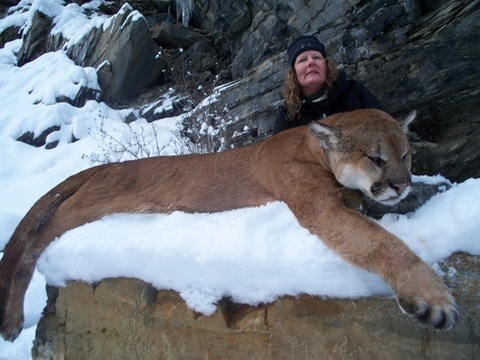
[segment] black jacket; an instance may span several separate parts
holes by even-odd
[[[280,112],[277,116],[274,126],[273,134],[294,127],[307,124],[311,122],[339,112],[346,112],[358,109],[367,108],[375,108],[385,110],[379,100],[364,86],[360,83],[354,80],[347,80],[344,72],[340,72],[334,90],[330,93],[326,99],[316,102],[307,99],[303,99],[300,111],[300,117],[293,120],[289,118],[285,107],[281,108]]]

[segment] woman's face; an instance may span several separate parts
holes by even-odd
[[[325,84],[326,78],[326,62],[321,52],[313,50],[309,50],[299,54],[295,60],[294,68],[297,79],[303,94],[307,96],[311,95],[318,91]]]

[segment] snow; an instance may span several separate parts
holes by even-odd
[[[50,245],[40,258],[25,301],[25,329],[15,343],[0,341],[0,359],[31,359],[30,350],[38,320],[46,301],[45,283],[60,286],[73,279],[90,282],[117,276],[135,277],[151,283],[159,289],[175,289],[191,308],[207,315],[215,311],[215,303],[225,295],[241,303],[255,304],[272,301],[282,295],[296,295],[304,293],[322,296],[349,298],[378,295],[392,295],[389,287],[376,275],[350,265],[333,253],[318,239],[301,226],[284,203],[274,202],[263,206],[211,214],[189,214],[178,212],[169,215],[157,214],[146,215],[116,214],[69,231]],[[75,97],[81,86],[99,89],[94,69],[76,66],[62,51],[47,54],[21,67],[16,66],[16,54],[22,43],[17,40],[6,44],[0,51],[0,178],[0,250],[6,244],[18,223],[35,201],[52,187],[72,174],[92,166],[98,161],[121,161],[148,154],[173,155],[178,136],[173,134],[180,117],[163,120],[154,125],[140,119],[128,125],[124,123],[125,110],[116,110],[96,101],[88,101],[82,108],[59,102],[58,98]],[[398,236],[426,261],[434,266],[455,252],[461,251],[480,256],[478,236],[480,229],[480,179],[469,179],[434,197],[417,211],[406,215],[387,214],[378,223]],[[105,23],[105,19],[86,14],[98,1],[80,7],[57,0],[34,0],[31,9],[42,9],[55,16],[55,24],[66,38],[70,38],[69,22],[85,29]],[[54,149],[36,148],[15,140],[27,130],[37,135],[50,126],[59,126],[61,130],[51,133],[46,142],[59,141]],[[27,24],[31,18],[30,1],[22,1],[16,8],[28,7],[26,12],[15,12],[0,21],[0,29],[11,23]],[[440,176],[416,176],[415,181],[437,183],[445,180]],[[143,145],[135,147],[133,143],[144,140]],[[82,38],[77,30],[75,38]]]

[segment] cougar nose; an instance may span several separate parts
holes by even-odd
[[[394,184],[390,184],[391,187],[395,190],[398,195],[402,194],[406,189],[408,185],[408,183],[396,183]]]

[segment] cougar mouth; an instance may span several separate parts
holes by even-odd
[[[393,184],[386,188],[380,184],[376,183],[377,184],[372,185],[370,191],[366,193],[375,201],[385,205],[394,205],[407,197],[411,189],[411,183]]]

